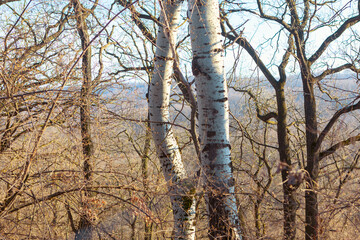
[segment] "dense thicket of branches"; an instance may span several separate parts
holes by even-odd
[[[360,41],[360,1],[352,0],[319,1],[301,0],[256,1],[214,0],[169,1],[165,0],[148,1],[140,0],[89,1],[0,0],[0,188],[0,238],[9,239],[181,239],[324,239],[356,239],[360,232],[359,191],[360,143],[359,121]]]

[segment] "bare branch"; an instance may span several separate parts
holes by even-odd
[[[339,27],[337,31],[336,31],[332,34],[326,38],[326,39],[321,45],[317,51],[310,57],[308,61],[312,64],[324,53],[327,48],[331,43],[342,35],[347,29],[356,24],[360,21],[360,15],[357,15],[347,20]]]
[[[75,224],[74,225],[74,220],[72,215],[70,207],[68,202],[66,200],[65,206],[66,210],[70,223],[71,228],[74,233],[76,233],[77,230]],[[36,202],[38,202],[37,200]]]
[[[305,0],[304,3],[304,12],[303,16],[304,16],[301,24],[302,28],[305,28],[306,24],[307,24],[310,17],[310,7],[309,0]]]
[[[359,102],[353,105],[348,106],[341,109],[336,112],[330,120],[326,126],[320,134],[316,143],[315,150],[316,151],[318,151],[325,137],[329,132],[340,116],[341,116],[346,113],[352,112],[352,111],[360,109],[360,100]],[[335,148],[336,145],[333,146],[334,151],[341,146],[339,146]],[[345,142],[348,141],[347,139]]]
[[[151,67],[128,67],[122,66],[124,69],[116,71],[115,73],[110,73],[110,75],[117,75],[124,72],[135,71],[143,71],[150,72],[155,68]]]
[[[321,160],[328,156],[332,154],[337,150],[341,148],[355,143],[356,142],[360,141],[360,134],[357,135],[352,137],[351,137],[343,141],[337,143],[331,146],[331,147],[324,151],[319,154],[319,160]]]
[[[72,65],[66,75],[59,89],[60,90],[54,99],[52,104],[47,115],[44,123],[39,132],[39,133],[34,141],[34,146],[22,169],[22,172],[18,179],[18,183],[13,185],[7,192],[3,202],[0,205],[0,217],[6,214],[8,210],[13,204],[18,195],[22,192],[25,184],[28,179],[31,166],[36,156],[39,144],[42,139],[44,132],[51,120],[54,110],[59,99],[61,94],[61,90],[63,90],[77,64],[81,58],[85,53],[86,49],[85,49]],[[86,48],[88,48],[101,34],[111,22],[128,8],[125,8],[122,10],[109,20],[105,26],[93,37]],[[132,3],[133,5],[139,1],[137,0]]]
[[[285,54],[284,55],[281,63],[278,68],[279,73],[280,77],[279,82],[284,82],[286,81],[286,77],[285,68],[287,65],[289,61],[290,56],[294,48],[294,45],[293,36],[291,33],[288,38],[288,47]]]
[[[0,5],[7,4],[7,3],[19,1],[20,0],[0,0]]]
[[[273,76],[265,65],[260,58],[256,51],[247,40],[246,38],[241,36],[237,34],[230,24],[227,18],[224,18],[224,19],[231,31],[234,35],[230,34],[231,33],[226,32],[225,27],[223,22],[221,23],[222,31],[222,35],[232,41],[234,41],[239,45],[243,47],[253,59],[262,72],[270,83],[276,90],[278,86],[278,83],[277,81]]]
[[[336,68],[332,68],[328,69],[323,72],[318,76],[314,78],[316,81],[320,81],[326,77],[326,76],[337,73],[343,71],[341,70],[349,69],[356,73],[360,73],[360,69],[354,68],[356,67],[352,64],[348,63],[337,67]]]
[[[247,94],[251,97],[250,98],[254,100],[256,108],[257,116],[259,119],[269,124],[276,124],[269,119],[273,118],[277,120],[278,116],[277,113],[273,112],[268,112],[270,113],[264,114],[264,115],[260,113],[260,108],[258,104],[258,101],[254,94],[250,91],[248,90],[238,89],[233,87],[234,90],[238,92],[242,92]]]
[[[146,26],[140,19],[140,17],[144,18],[143,14],[142,16],[138,11],[137,12],[133,4],[129,5],[130,3],[125,0],[118,0],[119,4],[126,8],[127,6],[130,11],[132,20],[133,20],[136,25],[147,39],[154,45],[156,44],[156,39],[151,33]],[[150,18],[153,19],[155,18],[151,16]]]
[[[262,4],[261,4],[260,0],[257,0],[257,3],[260,14],[260,17],[268,20],[274,21],[280,24],[290,32],[291,32],[291,26],[286,23],[283,19],[278,18],[274,16],[266,15],[263,10],[262,8]]]

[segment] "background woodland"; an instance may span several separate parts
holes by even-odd
[[[248,239],[357,239],[360,232],[360,171],[360,114],[359,88],[360,64],[360,1],[350,0],[203,1],[83,0],[56,1],[38,0],[0,0],[0,190],[0,239],[221,239]],[[209,33],[208,26],[215,26],[220,59],[212,62],[219,63],[226,81],[223,109],[230,136],[223,134],[230,141],[227,167],[231,167],[230,174],[217,178],[221,183],[214,183],[221,193],[216,192],[204,159],[207,155],[202,135],[204,122],[199,91],[210,98],[213,93],[200,85],[204,79],[213,77],[194,66],[197,52],[193,43]],[[207,14],[215,8],[212,18],[200,18],[200,24],[204,24],[205,34],[196,27],[195,10],[202,14],[202,6]],[[168,115],[154,114],[157,110],[168,109]],[[156,127],[167,129],[161,137]],[[169,147],[177,151],[170,153],[161,150]],[[156,80],[165,88],[156,90]]]

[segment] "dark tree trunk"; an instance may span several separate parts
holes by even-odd
[[[84,52],[82,58],[82,75],[83,79],[80,98],[80,117],[81,133],[83,157],[84,190],[81,194],[81,209],[79,225],[76,234],[75,239],[92,239],[93,231],[92,227],[95,216],[91,215],[94,211],[91,211],[91,207],[89,203],[90,194],[87,192],[86,188],[91,184],[92,170],[92,166],[91,162],[93,155],[93,144],[91,136],[91,120],[90,111],[91,99],[90,101],[91,93],[91,52],[90,41],[87,26],[85,21],[88,13],[86,11],[78,0],[72,0],[76,15],[77,29],[81,42],[82,49]]]
[[[148,121],[146,128],[145,142],[143,151],[143,155],[141,161],[141,166],[143,182],[143,186],[145,191],[144,195],[144,199],[146,204],[149,209],[151,209],[150,203],[150,199],[148,191],[149,191],[148,180],[148,162],[150,149],[151,137],[150,122]],[[149,220],[145,219],[144,234],[144,240],[151,240],[152,238],[152,224]],[[148,115],[148,119],[149,121],[149,117]]]
[[[291,165],[290,152],[289,141],[287,131],[287,110],[285,98],[284,88],[285,82],[279,81],[276,90],[277,105],[278,111],[277,130],[279,149],[280,161],[283,167],[281,171],[283,184],[283,190],[284,198],[283,202],[284,220],[284,239],[289,240],[295,239],[296,233],[296,212],[298,205],[295,196],[295,192],[296,188],[290,185],[288,179]]]
[[[314,94],[313,80],[308,74],[302,73],[303,84],[305,117],[306,133],[307,161],[306,171],[308,175],[306,178],[305,207],[306,220],[305,221],[305,228],[306,240],[311,240],[318,239],[318,230],[319,226],[318,219],[318,204],[317,195],[316,191],[319,167],[319,155],[315,148],[317,141],[318,136],[317,127],[317,119],[316,102]]]

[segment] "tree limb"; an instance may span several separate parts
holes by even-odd
[[[240,34],[239,36],[231,26],[227,18],[224,18],[224,19],[231,31],[234,35],[230,34],[231,33],[226,32],[225,27],[223,21],[221,24],[222,31],[222,35],[230,40],[235,41],[238,45],[242,46],[253,59],[262,72],[268,80],[272,86],[276,89],[278,86],[277,80],[276,80],[262,61],[256,51],[247,40],[246,38],[241,36]]]
[[[257,3],[260,14],[260,17],[268,20],[274,21],[280,24],[290,32],[291,32],[291,28],[292,29],[290,25],[289,25],[281,19],[274,16],[266,15],[263,10],[262,7],[260,0],[257,0]]]
[[[264,115],[260,113],[260,107],[258,106],[258,102],[256,97],[255,96],[252,92],[248,90],[238,89],[234,87],[233,88],[234,90],[238,92],[240,92],[247,93],[250,97],[250,98],[254,100],[255,104],[256,111],[257,113],[257,117],[261,120],[269,124],[274,124],[274,122],[270,121],[268,121],[272,118],[276,119],[277,121],[278,115],[278,114],[274,112],[270,112]]]
[[[18,0],[0,0],[0,6],[4,4],[6,4],[11,2],[20,1]]]
[[[360,100],[358,103],[348,106],[345,107],[337,111],[330,120],[326,126],[320,134],[317,140],[315,147],[315,151],[318,151],[325,137],[331,129],[341,115],[342,115],[349,112],[360,109]],[[335,148],[334,147],[334,151],[338,148],[342,146],[340,146]],[[336,146],[335,144],[333,147]],[[345,143],[347,141],[346,139]],[[349,139],[351,139],[350,137]]]
[[[145,25],[140,19],[140,17],[145,17],[142,15],[137,11],[135,9],[134,5],[129,5],[130,3],[125,0],[118,0],[119,4],[124,7],[128,7],[130,11],[132,20],[133,20],[136,25],[147,39],[154,45],[156,44],[156,39],[151,33]],[[152,19],[154,18],[153,16]]]
[[[320,81],[326,77],[326,76],[337,73],[343,71],[341,70],[349,69],[357,73],[360,73],[360,69],[354,68],[356,67],[352,64],[348,63],[349,64],[344,64],[335,68],[331,68],[324,71],[319,75],[314,78],[316,81]]]
[[[331,147],[324,151],[319,154],[319,160],[321,160],[328,156],[332,154],[337,150],[340,148],[353,144],[358,141],[360,141],[360,134],[357,135],[352,137],[351,137],[343,141],[337,143],[331,146]]]
[[[330,44],[344,33],[346,29],[347,29],[354,25],[360,21],[360,15],[357,15],[345,21],[334,33],[327,37],[315,53],[310,57],[308,61],[312,64],[322,55]]]

